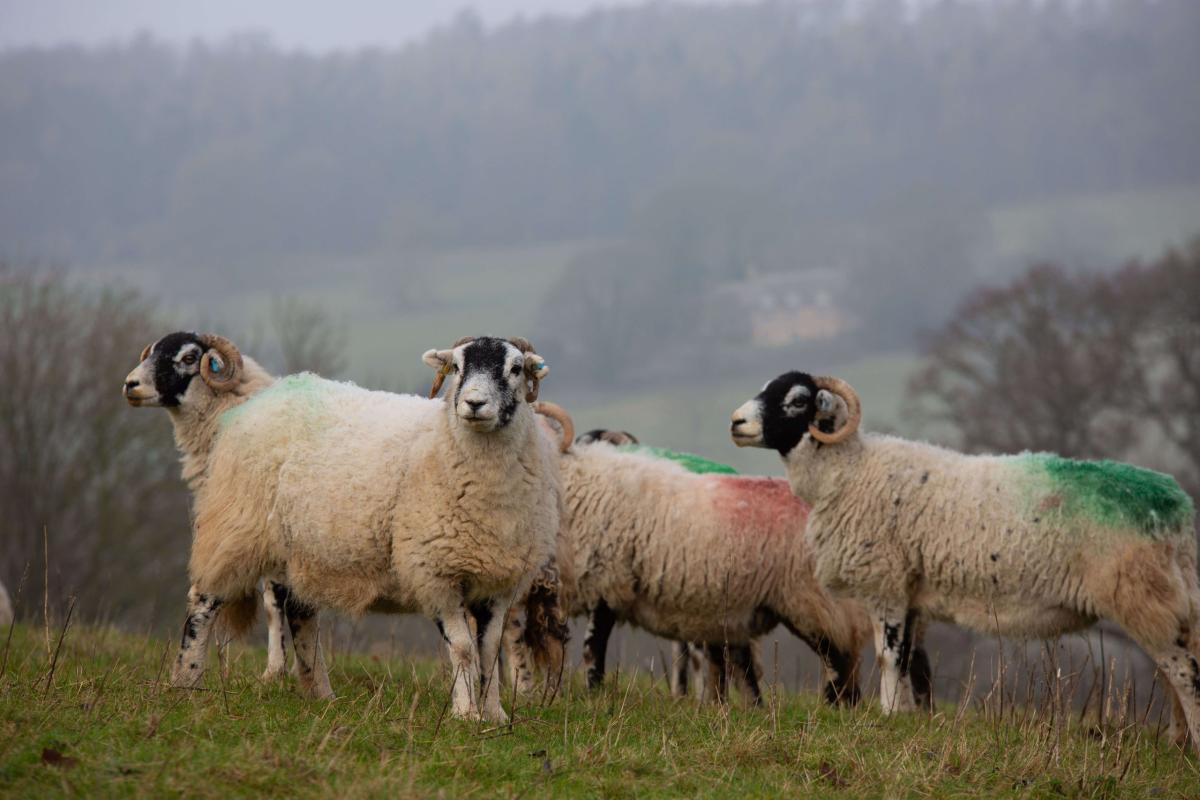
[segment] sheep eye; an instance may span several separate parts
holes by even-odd
[[[510,374],[515,375],[513,376],[520,374],[522,370],[522,366],[518,364],[514,364],[514,366],[510,370]]]
[[[191,365],[195,363],[197,359],[195,353],[189,353],[184,356],[182,360],[184,364]]]

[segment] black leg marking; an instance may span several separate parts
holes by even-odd
[[[729,670],[729,662],[725,645],[721,644],[707,644],[705,648],[707,657],[710,663],[710,672],[714,679],[714,689],[717,702],[723,703],[727,701]]]
[[[732,662],[751,697],[751,702],[756,706],[762,706],[762,699],[756,665],[751,644],[729,647]]]
[[[587,684],[589,689],[595,689],[604,682],[607,646],[615,621],[615,615],[603,600],[593,609],[584,643],[584,659],[588,663]]]
[[[915,702],[918,707],[933,711],[933,699],[931,667],[927,652],[923,647],[918,645],[912,648],[909,666],[909,674]]]
[[[855,706],[861,698],[855,667],[857,654],[842,650],[834,645],[828,637],[818,634],[809,634],[796,629],[785,621],[785,626],[795,635],[807,644],[818,656],[827,672],[828,679],[823,689],[824,698],[829,705]]]
[[[902,677],[907,676],[909,669],[909,664],[912,651],[913,635],[918,613],[916,609],[910,608],[906,613],[899,650],[900,672]]]
[[[489,624],[494,616],[493,606],[491,601],[475,603],[468,606],[469,613],[474,617],[476,624],[476,647],[482,657],[484,635]],[[482,688],[491,672],[491,664],[480,663],[480,687]]]

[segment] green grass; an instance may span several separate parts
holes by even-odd
[[[338,654],[331,675],[339,699],[329,702],[300,699],[289,684],[263,685],[257,679],[266,659],[260,649],[233,647],[229,677],[211,669],[203,691],[172,690],[163,683],[174,642],[79,626],[68,630],[49,676],[59,632],[18,625],[0,660],[0,794],[7,797],[166,795],[213,797],[259,794],[286,796],[607,797],[727,796],[884,797],[958,796],[1067,797],[1195,797],[1200,790],[1198,761],[1171,748],[1140,721],[1111,721],[1101,732],[1078,724],[1076,715],[1002,705],[980,713],[943,705],[936,714],[883,718],[871,703],[850,711],[830,710],[809,694],[770,693],[765,709],[707,707],[669,697],[662,685],[642,676],[621,676],[599,693],[587,694],[574,676],[562,696],[548,706],[518,704],[512,725],[496,729],[446,717],[448,680],[437,663]]]

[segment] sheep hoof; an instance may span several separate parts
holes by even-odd
[[[268,667],[261,676],[261,681],[264,683],[274,683],[279,681],[286,675],[286,671],[282,669]]]
[[[500,707],[489,709],[485,709],[482,715],[484,721],[502,725],[509,723],[509,717],[505,711]]]
[[[170,685],[174,688],[189,689],[199,688],[202,684],[204,670],[200,668],[195,669],[179,668],[173,671],[170,681]]]

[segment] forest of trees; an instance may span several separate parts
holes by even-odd
[[[618,312],[624,337],[686,351],[695,333],[663,325],[656,317],[693,316],[709,286],[748,275],[821,267],[851,275],[861,348],[909,343],[920,329],[940,323],[955,300],[983,277],[971,257],[991,207],[1072,193],[1119,191],[1200,183],[1200,4],[1191,1],[938,3],[911,15],[882,0],[843,13],[835,4],[771,2],[706,6],[647,5],[484,28],[469,13],[410,47],[317,55],[279,49],[260,36],[174,48],[147,36],[103,47],[16,50],[0,53],[0,257],[85,270],[135,267],[169,282],[203,274],[228,286],[300,284],[316,258],[381,253],[392,286],[413,266],[406,254],[430,248],[574,240],[598,242],[566,272],[538,329],[553,332],[565,352],[618,363],[624,346],[595,332],[610,329]]]

